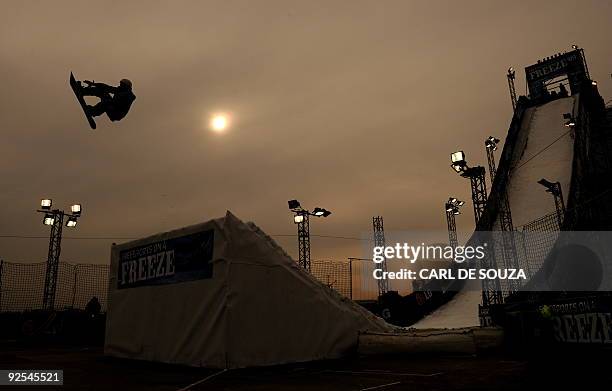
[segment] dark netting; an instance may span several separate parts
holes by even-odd
[[[73,307],[71,306],[75,284],[75,265],[64,263],[60,263],[58,266],[58,279],[57,281],[54,308],[59,310]]]
[[[315,260],[311,262],[311,273],[320,281],[324,284],[332,288],[345,297],[352,298],[352,281],[350,261]]]
[[[12,263],[2,261],[0,265],[0,311],[7,312],[29,310],[42,308],[46,265],[46,262],[34,263]]]
[[[62,262],[58,266],[57,282],[54,308],[59,310],[68,308],[83,309],[92,297],[97,297],[102,307],[102,311],[106,311],[107,305],[109,266],[92,264],[73,264]],[[0,312],[7,312],[23,311],[43,308],[43,296],[46,268],[46,262],[34,263],[19,263],[2,261],[0,268]]]
[[[527,224],[522,227],[523,236],[523,240],[520,246],[519,252],[522,252],[524,261],[526,267],[532,274],[538,271],[553,247],[559,235],[559,226],[557,214],[555,212],[550,214],[546,215]]]
[[[102,311],[106,312],[108,301],[108,292],[109,270],[110,269],[108,265],[79,264],[75,266],[75,289],[72,306],[75,308],[84,308],[88,302],[92,297],[97,297],[102,307]]]

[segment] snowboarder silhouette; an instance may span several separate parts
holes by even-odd
[[[86,111],[93,117],[99,116],[106,113],[111,121],[118,121],[122,119],[127,115],[132,103],[136,98],[132,91],[132,82],[127,79],[121,79],[118,87],[114,87],[103,83],[98,83],[90,81],[83,81],[87,86],[82,88],[82,92],[83,96],[95,96],[100,98],[100,102],[93,106],[87,106]]]
[[[104,83],[98,83],[86,80],[82,82],[76,81],[71,72],[70,83],[76,96],[83,109],[92,129],[97,128],[93,118],[106,113],[109,119],[114,122],[123,119],[129,111],[132,104],[136,97],[132,91],[132,82],[128,79],[121,79],[117,87],[111,86]],[[100,102],[93,106],[87,105],[83,98],[85,96],[94,96],[100,98]]]

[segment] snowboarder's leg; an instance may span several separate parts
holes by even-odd
[[[103,92],[101,94],[99,89],[96,93],[100,93],[100,95],[92,95],[97,96],[101,99],[99,103],[93,106],[87,106],[87,111],[90,116],[94,117],[102,115],[110,109],[112,105],[112,97],[110,94]],[[95,88],[94,86],[90,88]]]
[[[91,116],[92,117],[96,117],[101,115],[105,113],[106,111],[106,104],[102,101],[97,104],[93,106],[87,106],[87,114]]]
[[[111,101],[110,99],[102,99],[99,103],[93,106],[87,106],[87,111],[90,116],[94,117],[99,116],[105,113],[112,108]]]

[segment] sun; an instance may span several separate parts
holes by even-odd
[[[227,115],[223,114],[216,114],[211,117],[210,122],[210,126],[211,130],[216,131],[214,132],[220,133],[224,132],[227,128],[229,124],[229,120]]]

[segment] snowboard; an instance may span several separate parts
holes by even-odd
[[[96,124],[92,116],[89,115],[87,111],[87,105],[83,97],[82,92],[82,88],[80,82],[75,79],[72,72],[70,74],[70,84],[75,95],[84,113],[87,120],[88,120],[89,124],[92,129],[96,129]]]

